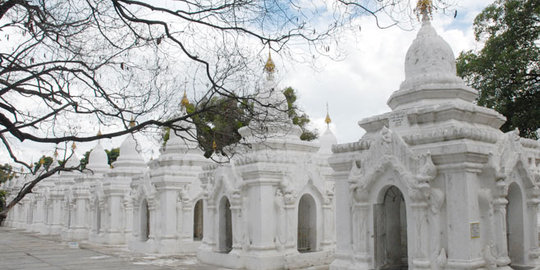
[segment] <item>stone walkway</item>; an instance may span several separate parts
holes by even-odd
[[[41,236],[10,228],[0,227],[0,270],[7,270],[23,269],[28,270],[67,270],[71,269],[82,270],[104,269],[125,270],[204,270],[217,269],[216,267],[201,265],[194,256],[169,256],[165,257],[144,255],[131,253],[125,249],[97,246],[86,244],[81,244],[77,247],[74,243],[67,243],[49,236]]]

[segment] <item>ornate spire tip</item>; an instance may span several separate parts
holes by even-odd
[[[275,65],[271,57],[271,54],[269,50],[268,58],[266,63],[264,67],[264,70],[268,73],[274,73],[275,71]]]
[[[328,104],[328,103],[326,105],[327,109],[327,113],[326,115],[325,122],[328,126],[331,122],[331,119],[329,115]]]
[[[134,119],[132,115],[130,122],[129,123],[129,128],[131,128],[135,127],[136,124]]]
[[[418,0],[417,5],[415,11],[417,12],[417,16],[419,17],[422,16],[422,21],[429,20],[431,19],[432,12],[434,7],[433,8],[433,4],[431,0]]]
[[[189,101],[186,94],[186,93],[185,89],[184,92],[183,96],[181,100],[181,106],[185,108],[188,104],[189,106]]]

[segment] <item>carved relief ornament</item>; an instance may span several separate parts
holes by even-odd
[[[434,207],[433,210],[439,208],[444,200],[444,194],[440,191],[436,191],[431,188],[431,182],[437,177],[437,169],[432,160],[430,153],[418,155],[411,151],[407,144],[403,141],[401,137],[384,126],[377,137],[371,144],[371,148],[364,153],[362,160],[353,160],[349,177],[349,182],[351,182],[350,190],[354,199],[358,202],[367,201],[369,193],[373,185],[381,176],[389,171],[393,171],[397,178],[403,183],[407,190],[411,199],[415,201],[430,203]]]

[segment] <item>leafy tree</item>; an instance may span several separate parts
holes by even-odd
[[[37,162],[34,162],[34,173],[38,172],[41,167],[43,166],[45,170],[49,170],[49,169],[52,164],[54,159],[52,157],[43,155]]]
[[[120,148],[113,148],[109,150],[107,148],[105,151],[107,155],[108,159],[108,164],[111,165],[112,165],[112,163],[116,161],[119,156],[120,152]]]
[[[477,41],[484,41],[485,45],[479,52],[473,51],[462,52],[457,59],[457,66],[458,74],[464,78],[470,85],[480,91],[478,104],[494,109],[505,116],[507,120],[500,129],[505,132],[518,128],[522,136],[530,138],[537,138],[536,130],[540,127],[540,11],[540,2],[535,0],[497,0],[486,8],[475,18],[474,25],[475,36]]]
[[[11,165],[6,163],[6,164],[0,165],[0,184],[12,179],[16,176],[16,173]]]
[[[241,135],[238,133],[238,129],[249,124],[250,119],[247,114],[249,110],[246,110],[247,106],[244,106],[236,100],[228,97],[223,97],[219,98],[213,98],[204,103],[212,104],[213,109],[194,116],[193,121],[196,127],[197,133],[197,138],[200,147],[204,152],[204,156],[208,158],[215,152],[225,155],[224,148],[229,145],[236,143],[241,139]],[[188,105],[186,109],[189,112],[196,110],[196,106],[192,105]]]
[[[204,152],[205,157],[209,158],[213,153],[217,152],[227,157],[227,153],[223,149],[228,146],[239,142],[241,138],[238,129],[248,125],[250,120],[249,113],[253,106],[244,103],[240,103],[236,100],[232,98],[222,97],[216,97],[208,101],[204,101],[212,105],[212,109],[196,115],[192,118],[196,127],[199,145]],[[309,130],[307,126],[310,121],[309,116],[301,111],[295,103],[297,99],[296,91],[292,87],[288,87],[283,90],[288,106],[288,114],[294,124],[299,126],[303,132],[300,138],[303,140],[310,141],[316,139],[318,135],[316,131]],[[167,128],[163,134],[164,146],[169,138],[171,130]],[[189,113],[196,110],[196,105],[188,104],[185,109]]]
[[[297,125],[301,128],[303,132],[300,138],[303,140],[310,141],[315,139],[319,136],[316,130],[308,130],[307,125],[309,124],[310,120],[308,115],[301,111],[295,103],[297,99],[296,91],[291,87],[287,87],[283,92],[286,98],[288,106],[288,115],[293,120],[293,124]]]
[[[13,179],[16,175],[11,165],[7,164],[1,165],[0,163],[0,184],[1,184],[10,180]],[[6,204],[5,198],[6,200],[7,192],[4,190],[0,190],[0,211],[1,211],[5,208]]]

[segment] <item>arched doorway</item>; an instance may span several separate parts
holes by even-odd
[[[201,199],[196,202],[194,209],[193,238],[194,241],[198,241],[202,240],[203,236],[203,203],[202,199]]]
[[[316,235],[317,231],[316,212],[316,207],[315,202],[312,196],[308,194],[304,194],[301,198],[299,202],[298,211],[298,219],[297,248],[299,252],[312,252],[316,250]]]
[[[508,199],[507,212],[507,234],[508,254],[511,261],[510,266],[523,266],[525,263],[524,235],[523,233],[524,229],[523,208],[523,199],[520,187],[516,183],[512,183],[509,187],[507,201]]]
[[[96,218],[96,234],[98,234],[100,233],[101,225],[101,210],[99,206],[99,200],[97,199],[95,200]]]
[[[150,215],[148,207],[148,203],[146,199],[143,199],[141,203],[140,210],[140,237],[141,241],[147,241],[149,237],[150,231]]]
[[[390,186],[384,193],[382,203],[374,205],[374,213],[375,249],[375,259],[376,269],[408,269],[407,230],[406,205],[402,192],[396,186]]]
[[[231,216],[230,203],[227,197],[223,197],[220,202],[219,209],[219,246],[219,251],[225,253],[229,253],[232,249],[232,223]]]

